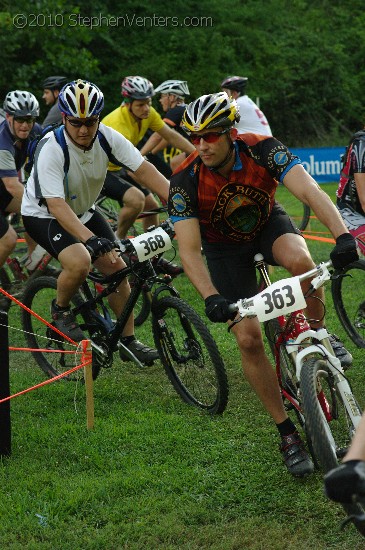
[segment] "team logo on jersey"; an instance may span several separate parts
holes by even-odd
[[[286,164],[288,157],[287,153],[283,151],[280,151],[274,155],[274,162],[278,165],[280,166]]]
[[[288,149],[283,145],[278,145],[271,150],[269,154],[267,159],[268,167],[276,172],[281,173],[285,167],[289,164],[290,158]]]
[[[266,222],[270,211],[270,195],[264,190],[246,185],[241,185],[237,183],[229,183],[220,190],[211,214],[211,222],[214,228],[231,239],[239,241],[246,240],[252,240],[265,222]]]
[[[177,213],[181,213],[185,211],[186,209],[186,201],[182,194],[180,193],[176,193],[172,196],[172,200],[173,206]]]

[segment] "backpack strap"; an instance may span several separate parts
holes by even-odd
[[[64,132],[64,124],[54,129],[54,134],[57,142],[63,150],[64,156],[64,170],[65,192],[66,198],[70,198],[69,197],[68,174],[70,162],[68,147],[65,139]]]
[[[98,129],[97,136],[98,138],[101,146],[105,153],[107,154],[109,161],[118,166],[125,167],[121,162],[116,159],[112,152],[111,147],[109,143],[103,133],[99,130]]]

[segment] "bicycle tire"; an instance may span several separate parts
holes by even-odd
[[[305,230],[309,222],[311,213],[310,207],[299,200],[282,185],[280,185],[277,190],[275,198],[283,207],[294,223],[301,231]]]
[[[0,282],[1,288],[2,288],[8,292],[10,292],[9,291],[11,287],[11,281],[7,272],[5,268],[1,266],[0,271]]]
[[[328,369],[326,361],[313,357],[303,361],[300,379],[301,388],[307,428],[312,440],[313,448],[322,471],[327,472],[337,466],[351,441],[355,429],[343,404],[339,401],[340,394],[336,391],[332,374]],[[328,422],[318,399],[318,383],[323,389],[324,381],[326,388],[325,395],[332,414],[332,420]],[[350,504],[341,504],[348,515],[362,515],[364,511],[360,502]],[[358,530],[365,535],[365,527],[354,518],[353,522]]]
[[[222,413],[227,406],[229,390],[227,376],[224,364],[216,344],[208,329],[199,316],[187,303],[180,299],[172,296],[165,296],[156,301],[152,309],[152,325],[154,341],[166,373],[175,390],[184,402],[204,410],[213,415]]]
[[[70,345],[55,332],[27,311],[22,308],[22,325],[27,343],[31,350],[47,349],[48,351],[43,353],[39,351],[31,351],[32,355],[38,365],[46,375],[50,378],[54,377],[77,365],[74,354],[63,354],[58,352],[76,348]],[[57,278],[46,276],[40,276],[29,282],[25,287],[23,297],[23,304],[36,313],[44,319],[49,321],[50,317],[50,306],[53,299],[56,298],[57,284]],[[72,299],[73,305],[78,305],[82,299],[81,294],[77,294]],[[52,350],[57,351],[57,353],[51,353]]]
[[[96,202],[95,207],[97,211],[103,215],[103,216],[108,222],[114,231],[116,231],[118,222],[119,212],[121,208],[119,202],[106,196],[101,195]]]
[[[361,348],[365,348],[365,293],[363,301],[358,297],[359,293],[364,289],[365,277],[365,260],[361,259],[347,266],[342,270],[336,271],[332,280],[331,289],[334,306],[338,317],[344,329],[355,345]]]

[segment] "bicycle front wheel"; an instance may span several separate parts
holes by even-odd
[[[337,272],[332,280],[331,288],[333,301],[336,312],[341,323],[350,338],[358,347],[365,348],[365,292],[363,291],[365,283],[365,260],[361,259],[349,265],[342,270]]]
[[[185,402],[207,411],[211,414],[221,413],[225,410],[228,399],[228,382],[224,364],[215,342],[206,326],[198,315],[187,303],[176,297],[167,296],[158,300],[152,311],[152,322],[154,341],[167,375],[175,390]]]
[[[22,325],[28,346],[31,348],[33,357],[39,366],[48,377],[52,378],[78,365],[75,353],[62,353],[66,351],[75,351],[75,347],[71,345],[57,333],[34,316],[22,308]],[[50,308],[52,300],[56,298],[57,284],[57,280],[53,277],[42,276],[35,279],[27,284],[24,291],[23,300],[23,304],[25,305],[43,319],[50,322]]]
[[[307,429],[310,434],[315,454],[319,462],[321,469],[325,472],[337,466],[339,461],[345,454],[353,436],[355,428],[335,384],[335,377],[324,360],[313,357],[303,362],[300,378],[300,384]]]

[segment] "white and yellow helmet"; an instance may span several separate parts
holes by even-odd
[[[221,92],[213,94],[204,95],[194,101],[188,105],[183,115],[182,124],[184,128],[189,132],[196,132],[217,127],[230,127],[240,120],[239,110],[236,101],[228,96],[226,92]]]
[[[99,115],[104,106],[104,98],[103,94],[95,84],[81,79],[78,79],[67,84],[63,87],[59,95],[58,105],[61,112],[67,115],[79,118],[86,118]]]

